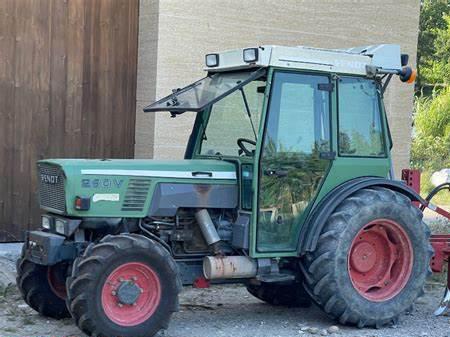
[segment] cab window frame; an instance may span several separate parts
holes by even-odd
[[[202,142],[204,134],[210,121],[214,104],[229,96],[247,85],[251,82],[256,81],[261,78],[264,78],[266,82],[265,87],[269,87],[268,79],[269,73],[269,68],[263,67],[259,67],[256,71],[252,68],[243,70],[249,72],[253,70],[254,74],[258,73],[258,77],[254,75],[245,81],[239,84],[238,89],[223,95],[219,99],[212,103],[205,106],[202,110],[196,111],[196,115],[189,139],[188,146],[184,154],[184,159],[227,159],[234,160],[237,158],[244,161],[253,160],[254,157],[228,154],[210,154],[202,153]],[[260,112],[259,122],[254,124],[256,134],[258,137],[260,127],[264,119],[264,100]],[[267,91],[262,94],[265,96]]]
[[[266,136],[267,131],[268,133],[267,125],[269,121],[270,108],[273,97],[274,84],[276,74],[281,73],[286,73],[300,75],[320,76],[326,78],[329,84],[334,86],[332,90],[328,90],[328,135],[329,139],[328,148],[330,152],[334,151],[335,146],[333,138],[334,136],[333,116],[334,114],[333,97],[336,91],[336,82],[334,74],[327,72],[299,69],[289,69],[273,67],[271,75],[268,79],[269,89],[267,93],[268,97],[264,112],[260,122],[261,136],[258,140],[257,152],[259,150],[258,156],[254,157],[259,159],[254,166],[257,170],[257,176],[256,195],[254,195],[254,202],[256,197],[256,203],[253,203],[254,221],[256,225],[254,243],[254,249],[256,254],[283,253],[288,253],[296,251],[298,242],[291,248],[272,250],[264,250],[261,246],[257,239],[260,228],[259,224],[260,218],[260,211],[261,179],[263,170],[262,166],[263,160],[262,160]],[[320,191],[332,166],[331,159],[327,169],[324,174],[324,178],[318,187],[318,191]],[[298,236],[304,223],[305,219],[299,219],[296,236]],[[310,201],[309,208],[313,206],[319,194],[317,192]],[[256,178],[254,174],[253,179]]]
[[[379,90],[379,86],[375,79],[370,79],[364,76],[352,75],[337,75],[336,82],[336,127],[336,143],[337,153],[338,157],[347,158],[356,158],[379,159],[385,159],[389,157],[388,142],[386,138],[386,133],[387,117],[385,113],[384,105],[381,94]],[[340,81],[342,78],[361,79],[370,81],[374,81],[374,85],[376,92],[378,107],[378,115],[381,134],[380,138],[382,143],[383,155],[364,155],[346,154],[341,152],[340,143],[340,125],[341,127],[340,117],[341,113],[340,108]]]

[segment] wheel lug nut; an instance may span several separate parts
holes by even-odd
[[[122,303],[118,303],[119,308],[120,307],[123,307],[123,304]]]
[[[114,289],[111,294],[114,296],[116,296],[117,293]]]

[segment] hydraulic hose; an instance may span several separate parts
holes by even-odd
[[[433,198],[434,198],[436,194],[443,190],[448,189],[450,193],[450,182],[446,182],[435,187],[428,195],[425,199],[429,204]],[[420,209],[423,211],[426,207],[425,205],[421,205]]]

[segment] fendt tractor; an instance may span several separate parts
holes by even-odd
[[[218,283],[243,283],[252,295],[272,305],[307,306],[312,301],[339,323],[367,327],[379,327],[395,323],[402,314],[409,311],[417,298],[422,295],[432,256],[434,269],[439,270],[447,256],[448,240],[444,237],[435,239],[440,254],[434,254],[429,230],[422,220],[422,208],[427,207],[449,215],[418,195],[416,171],[404,171],[405,181],[395,180],[391,157],[392,142],[382,95],[393,75],[405,82],[414,82],[415,74],[398,45],[376,45],[344,50],[333,50],[302,47],[263,46],[205,55],[207,76],[144,108],[146,112],[166,112],[174,117],[189,111],[197,114],[183,160],[118,160],[50,159],[37,162],[40,204],[43,211],[41,229],[28,232],[22,255],[17,264],[17,283],[25,301],[42,315],[57,318],[72,316],[79,328],[89,336],[152,336],[167,327],[171,316],[178,308],[178,296],[183,285],[207,286]]]

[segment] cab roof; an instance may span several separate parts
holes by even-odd
[[[247,48],[237,49],[214,53],[212,53],[218,55],[218,65],[213,67],[206,66],[205,70],[209,72],[219,72],[242,69],[273,66],[277,67],[329,72],[362,75],[367,75],[370,68],[374,68],[386,70],[394,70],[398,71],[402,69],[401,54],[400,46],[392,44],[381,44],[376,45],[357,47],[346,49],[331,49],[315,48],[303,46],[292,47],[272,45],[267,45],[251,48]],[[253,62],[244,62],[244,50],[253,49],[257,50],[257,60]]]

